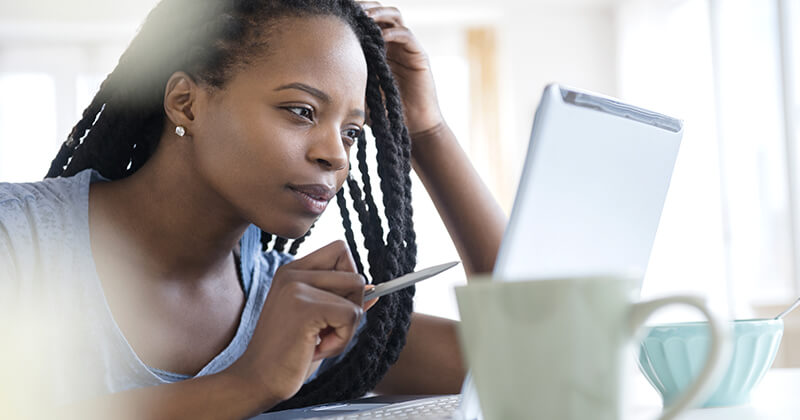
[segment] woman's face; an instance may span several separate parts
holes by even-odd
[[[245,219],[272,233],[289,238],[301,237],[319,216],[345,181],[349,168],[349,152],[365,122],[366,61],[358,40],[347,24],[334,17],[287,18],[274,26],[267,41],[267,51],[234,73],[223,89],[203,91],[198,99],[192,133],[194,162],[199,176]]]

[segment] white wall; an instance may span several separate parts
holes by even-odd
[[[93,0],[74,0],[70,1],[58,0],[36,0],[26,1],[4,0],[0,4],[0,22],[15,22],[66,23],[86,22],[101,23],[139,23],[158,0],[117,0],[113,1]]]
[[[504,159],[512,167],[505,182],[516,184],[523,161],[535,109],[543,88],[549,83],[555,82],[611,95],[617,94],[616,8],[619,0],[506,0],[489,2],[468,0],[464,1],[447,0],[433,1],[399,0],[387,4],[395,4],[403,11],[408,26],[415,31],[430,54],[435,55],[456,49],[461,46],[441,36],[442,30],[457,30],[473,27],[490,27],[497,31],[498,42],[501,136],[493,146],[502,148]],[[510,208],[510,202],[503,202],[504,207]]]
[[[534,113],[543,89],[548,83],[554,82],[611,95],[617,94],[616,71],[615,25],[613,10],[607,7],[584,7],[576,8],[554,7],[538,7],[527,5],[508,9],[502,23],[497,27],[500,32],[501,82],[501,113],[506,160],[513,165],[510,182],[516,182],[519,175],[529,136]]]

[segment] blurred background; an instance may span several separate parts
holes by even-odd
[[[396,0],[384,2],[401,8],[408,25],[421,40],[431,58],[441,104],[448,122],[504,210],[511,208],[539,95],[547,83],[556,82],[613,96],[685,120],[685,133],[642,292],[643,298],[683,292],[705,294],[718,312],[736,318],[772,316],[800,294],[800,21],[800,0]],[[39,0],[21,1],[0,0],[0,182],[36,181],[42,178],[60,145],[156,0]],[[457,254],[422,185],[415,179],[415,222],[418,234],[419,268],[457,259]],[[416,310],[457,319],[452,286],[467,282],[462,268],[418,285]],[[328,211],[301,250],[301,255],[344,235],[337,211]],[[787,321],[786,336],[775,366],[800,365],[799,321],[796,315]],[[680,317],[684,314],[661,314],[662,319]]]

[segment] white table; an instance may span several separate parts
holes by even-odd
[[[732,407],[693,409],[689,410],[677,417],[682,420],[800,420],[800,369],[771,369],[753,391],[750,404]],[[656,418],[661,411],[661,400],[659,395],[646,380],[644,376],[640,375],[633,385],[632,395],[634,403],[624,417],[631,420],[651,420]]]

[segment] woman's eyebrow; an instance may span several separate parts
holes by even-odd
[[[360,109],[354,109],[350,111],[350,115],[353,116],[361,117],[362,119],[366,119],[366,115],[364,111]]]
[[[324,92],[311,86],[302,83],[296,82],[281,86],[275,89],[275,91],[285,90],[290,89],[297,89],[308,93],[326,103],[330,103],[330,96]]]
[[[318,89],[303,83],[298,82],[294,82],[289,84],[283,85],[274,90],[277,91],[292,89],[297,89],[308,93],[316,97],[327,104],[331,102],[330,96],[324,92]],[[357,116],[362,118],[366,118],[366,115],[364,111],[360,109],[354,109],[350,111],[350,115]]]

